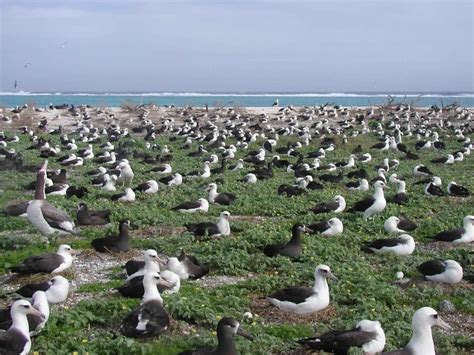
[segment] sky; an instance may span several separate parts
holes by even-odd
[[[14,81],[18,82],[17,90],[35,92],[351,92],[474,92],[474,0],[468,0],[259,0],[167,0],[0,0],[0,92],[14,91]]]

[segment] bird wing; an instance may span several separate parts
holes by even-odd
[[[140,191],[144,191],[150,188],[150,184],[146,182],[145,183],[139,184],[135,190]]]
[[[315,208],[319,206],[321,208],[320,211],[323,212],[328,212],[336,210],[338,207],[339,209],[339,203],[335,201],[328,201],[330,202],[323,203],[316,206]]]
[[[124,284],[117,288],[117,289],[123,296],[127,297],[136,298],[140,298],[143,296],[144,292],[143,280],[143,276],[137,276],[125,282]]]
[[[404,193],[396,193],[398,194],[394,195],[393,200],[394,203],[401,204],[408,201],[408,198],[406,194]]]
[[[229,204],[235,200],[235,195],[234,195],[230,193],[221,193],[216,197],[215,201],[220,204],[228,205]]]
[[[187,271],[189,274],[191,279],[196,279],[201,277],[209,272],[208,266],[202,265],[200,263],[194,256],[190,255],[186,255],[182,260],[180,260],[185,267],[186,267]]]
[[[446,264],[443,261],[439,260],[429,260],[419,265],[417,268],[422,274],[426,276],[427,275],[429,276],[439,274],[444,272],[446,268]]]
[[[127,315],[123,321],[120,329],[121,333],[130,337],[140,337],[154,335],[158,335],[164,331],[169,325],[169,316],[168,314],[159,301],[149,301],[144,303],[143,303]]]
[[[162,177],[164,178],[159,179],[159,183],[160,182],[164,184],[167,184],[174,179],[174,177],[170,175],[171,176]]]
[[[367,242],[366,245],[369,248],[380,249],[384,247],[393,247],[397,246],[400,242],[401,241],[397,238],[389,238],[385,239],[378,239],[371,242]]]
[[[313,233],[320,233],[330,228],[330,227],[327,221],[322,221],[320,222],[308,225],[307,227],[313,231]]]
[[[44,218],[50,226],[55,228],[62,229],[60,224],[65,221],[73,223],[72,219],[69,216],[66,212],[57,208],[51,204],[46,201],[42,201],[41,210]]]
[[[274,292],[270,297],[276,299],[280,301],[286,301],[298,304],[306,301],[307,298],[316,293],[312,288],[304,287],[290,287]]]
[[[188,201],[190,202],[185,202],[180,204],[173,208],[172,208],[173,210],[188,209],[196,209],[200,207],[201,206],[200,202],[194,201]]]
[[[20,331],[15,328],[13,328],[6,331],[0,333],[0,354],[20,354],[23,350],[25,345],[28,340]]]
[[[141,269],[144,268],[145,264],[145,262],[143,261],[134,260],[130,260],[128,261],[127,261],[124,267],[125,267],[126,272],[129,276],[135,273]]]
[[[265,246],[263,250],[264,254],[270,257],[276,256],[287,243],[285,242],[281,243],[273,244]]]
[[[89,215],[92,217],[98,217],[102,218],[107,219],[110,217],[110,210],[89,210]]]
[[[358,331],[354,328],[349,330],[335,330],[327,332],[320,336],[312,337],[299,340],[299,343],[315,350],[323,350],[327,352],[332,352],[337,355],[342,354],[347,354],[350,347],[360,347],[374,338],[374,333],[370,332]]]
[[[24,260],[23,265],[27,272],[35,273],[42,272],[50,272],[56,268],[62,263],[64,262],[64,258],[58,254],[46,253],[48,254],[44,254],[30,257]]]
[[[214,235],[218,234],[220,233],[215,223],[207,222],[203,222],[205,223],[202,223],[191,225],[186,226],[190,232],[197,236]]]
[[[33,284],[29,284],[25,285],[16,291],[16,293],[22,295],[20,296],[28,297],[32,297],[33,293],[39,290],[44,291],[48,290],[51,285],[50,281],[45,281],[47,282]]]
[[[446,241],[451,242],[457,239],[465,232],[465,228],[455,228],[457,229],[453,229],[441,232],[432,237],[434,238],[433,239],[440,241]]]
[[[351,209],[351,211],[355,211],[362,212],[366,210],[371,206],[372,206],[375,201],[376,200],[372,197],[370,197],[365,199],[364,199],[357,202]]]
[[[399,218],[400,220],[398,224],[399,229],[406,231],[412,231],[416,229],[417,227],[417,225],[413,222],[402,216]]]

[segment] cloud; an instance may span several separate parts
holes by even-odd
[[[432,1],[428,7],[426,0],[406,1],[361,1],[356,3],[348,0],[286,1],[190,1],[117,1],[1,0],[1,54],[0,91],[9,88],[15,79],[19,79],[28,91],[98,91],[151,91],[162,90],[241,91],[310,90],[317,91],[346,90],[373,90],[375,82],[378,90],[472,90],[472,17],[472,2],[460,0],[454,7],[447,1]],[[32,62],[31,70],[25,71],[22,62]],[[68,41],[67,48],[60,48],[63,41]]]

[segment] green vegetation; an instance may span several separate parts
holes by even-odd
[[[122,298],[112,289],[120,284],[121,272],[118,268],[110,269],[111,279],[78,286],[77,294],[86,298],[71,306],[54,306],[46,328],[33,341],[32,350],[44,354],[67,354],[73,352],[95,354],[170,354],[191,348],[215,343],[215,326],[222,316],[231,316],[242,322],[257,340],[236,339],[241,352],[247,354],[285,353],[298,348],[295,339],[339,327],[351,327],[364,318],[380,321],[386,333],[388,350],[403,346],[411,337],[411,318],[417,307],[428,306],[438,309],[440,300],[449,299],[456,307],[460,321],[474,314],[474,298],[471,286],[438,286],[401,288],[393,282],[397,271],[402,271],[409,277],[417,275],[416,266],[429,258],[455,259],[466,267],[473,266],[472,246],[454,246],[441,250],[421,248],[438,231],[461,226],[464,215],[473,214],[473,198],[462,199],[450,197],[429,198],[423,194],[423,185],[414,186],[413,167],[417,164],[427,164],[443,181],[443,185],[453,180],[473,191],[474,160],[469,155],[464,162],[448,166],[431,164],[429,160],[446,154],[441,151],[430,150],[423,153],[419,161],[402,161],[395,173],[406,178],[410,201],[405,207],[389,204],[384,212],[373,220],[365,222],[360,215],[344,213],[337,216],[344,222],[344,234],[331,238],[304,235],[304,253],[297,263],[283,257],[268,258],[260,250],[264,245],[289,238],[292,224],[296,222],[308,223],[332,217],[332,214],[314,215],[309,209],[317,202],[325,201],[337,194],[345,195],[348,207],[367,194],[348,192],[342,184],[326,184],[324,190],[309,191],[306,195],[290,198],[277,196],[277,187],[283,183],[293,183],[294,175],[276,168],[275,177],[249,186],[239,182],[246,171],[224,173],[225,184],[218,184],[220,190],[234,193],[239,199],[230,207],[211,205],[208,214],[183,214],[169,210],[179,202],[206,197],[205,186],[215,179],[189,181],[177,188],[160,187],[160,191],[154,196],[137,195],[137,201],[129,204],[113,203],[103,191],[88,186],[90,193],[83,199],[91,209],[112,208],[112,224],[106,228],[82,227],[80,236],[50,238],[47,244],[25,219],[0,215],[0,274],[29,255],[55,250],[59,244],[66,243],[79,250],[90,249],[90,240],[116,232],[119,219],[128,218],[139,227],[131,231],[133,248],[138,250],[153,248],[168,255],[177,255],[183,248],[211,267],[211,275],[240,276],[237,283],[207,287],[198,281],[184,281],[179,294],[164,295],[164,304],[173,319],[169,332],[159,338],[144,341],[124,338],[118,331],[121,320],[139,301]],[[255,311],[257,299],[288,285],[312,285],[314,267],[321,263],[329,265],[340,282],[330,282],[332,316],[320,318],[319,313],[300,319],[284,314],[270,318]],[[417,230],[411,234],[419,244],[413,255],[406,257],[368,255],[360,252],[361,242],[387,236],[382,225],[389,216],[404,214],[419,224]],[[223,210],[231,211],[233,233],[227,238],[198,241],[179,229],[186,223],[216,220]],[[337,150],[327,153],[326,162],[345,160],[358,143],[373,155],[373,161],[366,166],[371,178],[375,176],[374,166],[387,157],[401,160],[400,155],[391,151],[383,154],[368,148],[377,141],[373,135],[352,137],[345,146],[338,138]],[[35,174],[4,171],[0,173],[0,209],[15,199],[30,199],[32,195],[22,187],[35,179]],[[474,352],[474,345],[468,334],[453,323],[455,331],[449,335],[438,330],[433,331],[437,349],[442,355]],[[167,144],[173,152],[173,172],[185,172],[201,168],[201,161],[187,156],[187,152],[181,149],[183,139],[172,140],[167,136],[160,136],[155,142],[160,145]],[[131,164],[135,172],[134,186],[149,179],[158,179],[157,174],[145,172],[151,167],[131,158]],[[70,185],[85,186],[89,181],[84,173],[93,167],[88,163],[81,167],[68,170]],[[25,136],[21,136],[21,141],[10,146],[23,153],[27,163],[41,163],[36,150],[23,150],[31,144]],[[75,215],[78,198],[47,197],[52,203]],[[138,151],[145,151],[145,145],[138,139],[121,139]],[[444,139],[448,151],[459,149],[460,144],[453,137]],[[310,145],[299,150],[304,154],[319,147],[319,139],[314,139]],[[249,321],[243,320],[243,313],[251,311],[255,317]],[[415,137],[405,139],[405,144],[412,149]],[[50,168],[60,168],[54,159],[50,159]],[[279,147],[295,140],[282,138]],[[250,145],[249,150],[259,148],[261,141]],[[386,195],[393,195],[396,189],[391,185]],[[237,158],[244,156],[247,152],[239,149]],[[52,143],[60,143],[56,135]],[[273,310],[269,303],[266,310]]]

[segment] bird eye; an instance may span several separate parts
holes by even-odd
[[[436,319],[438,318],[438,314],[436,314],[432,315],[433,318]]]
[[[29,305],[23,305],[24,308],[28,309],[29,307]]]

